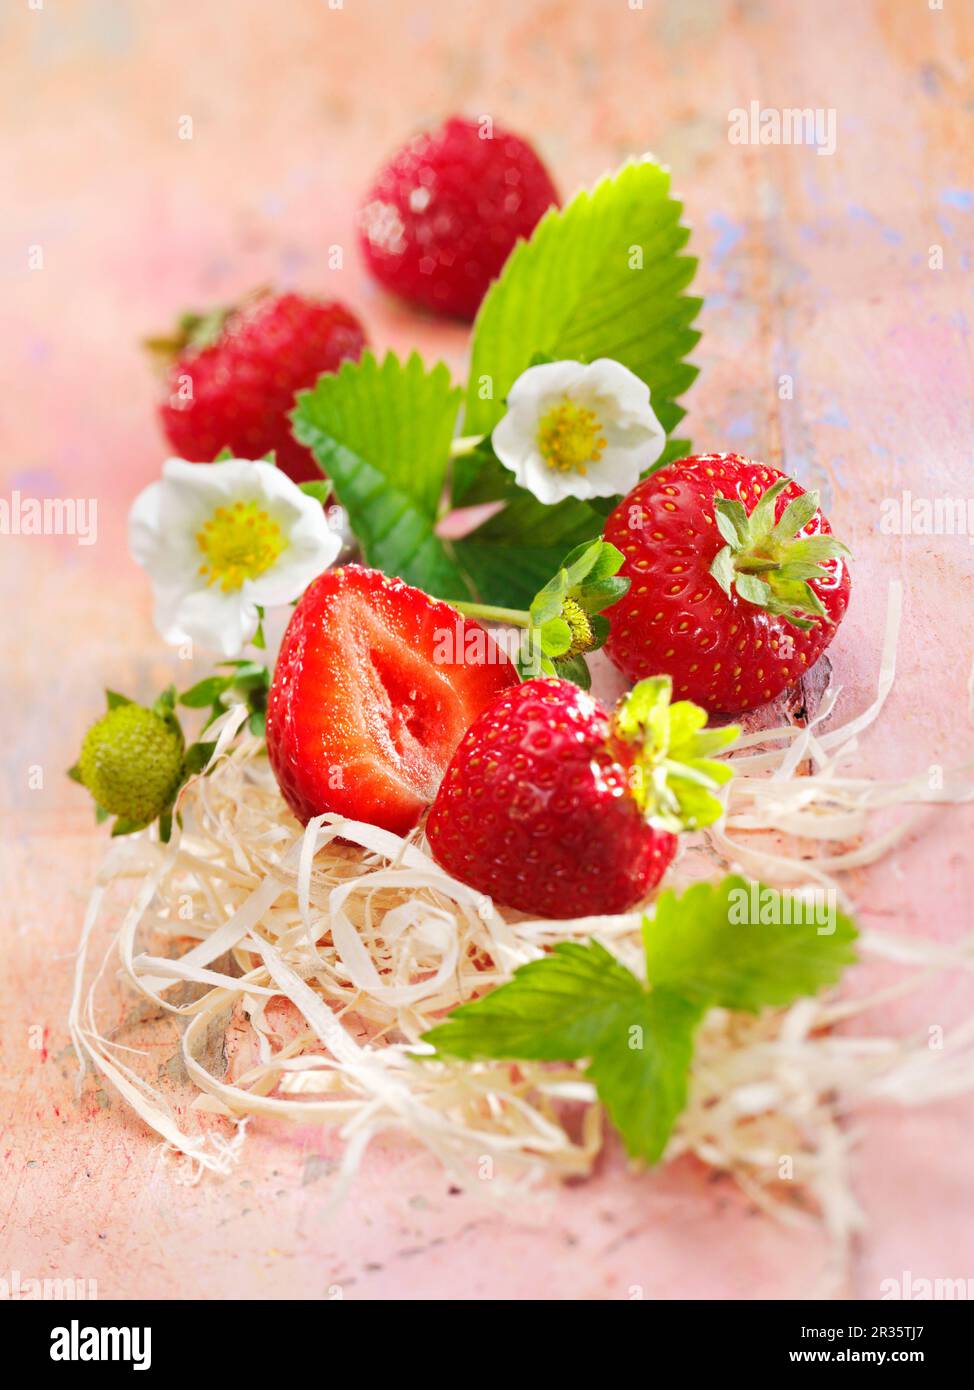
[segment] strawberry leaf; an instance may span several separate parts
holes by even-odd
[[[675,1120],[685,1104],[693,1035],[701,1010],[668,990],[648,992],[636,977],[598,943],[558,943],[546,958],[518,968],[512,980],[474,1003],[457,1008],[445,1022],[423,1036],[442,1054],[470,1059],[589,1060],[588,1073],[631,1154],[653,1162],[661,1156]]]
[[[668,435],[685,414],[676,401],[695,379],[697,369],[684,361],[701,336],[691,327],[702,302],[683,293],[695,273],[697,260],[682,253],[690,233],[680,222],[682,204],[671,196],[669,173],[648,159],[630,163],[589,191],[580,192],[565,208],[548,212],[527,242],[518,243],[483,302],[475,323],[465,417],[466,433],[488,433],[503,414],[503,401],[517,377],[537,358],[591,361],[603,356],[618,359],[651,387],[653,407]]]
[[[435,530],[461,392],[451,385],[448,369],[441,362],[428,372],[416,353],[403,363],[391,352],[381,363],[369,352],[357,362],[345,362],[337,373],[322,375],[313,389],[299,393],[292,417],[295,437],[309,448],[328,477],[370,564],[441,597],[468,597],[471,591],[466,577]]]
[[[660,895],[652,918],[646,918],[644,933],[648,976],[654,985],[676,990],[694,1002],[753,1012],[765,1006],[783,1006],[836,982],[845,966],[854,961],[855,925],[849,917],[830,906],[828,898],[802,899],[732,875],[718,884],[697,883],[678,896],[671,890]]]
[[[582,1061],[630,1154],[653,1163],[663,1155],[675,1122],[686,1103],[695,1029],[709,1006],[755,1011],[765,1006],[782,1006],[835,982],[854,956],[855,927],[849,918],[835,913],[828,931],[795,911],[796,899],[736,876],[717,884],[698,883],[679,897],[669,891],[659,899],[654,918],[644,922],[648,988],[599,943],[560,942],[547,956],[519,968],[508,983],[456,1011],[422,1038],[442,1055],[466,1059]]]

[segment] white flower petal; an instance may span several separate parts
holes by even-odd
[[[508,411],[495,428],[491,437],[492,446],[500,462],[517,475],[523,470],[537,449],[536,439],[538,416],[531,405],[526,408],[522,405]]]
[[[518,475],[518,482],[545,505],[553,505],[566,496],[587,497],[587,492],[579,492],[577,488],[587,486],[585,478],[579,473],[563,474],[551,468],[540,453],[535,452],[529,459]]]
[[[272,607],[289,603],[300,596],[311,582],[337,559],[341,546],[341,539],[325,524],[323,532],[300,543],[292,543],[273,567],[255,579],[245,583],[244,590],[253,601],[264,607]]]
[[[583,379],[586,371],[585,364],[569,360],[539,364],[528,368],[518,377],[508,393],[507,402],[509,408],[522,401],[538,401],[573,393]]]
[[[596,396],[606,398],[612,402],[613,415],[631,414],[636,418],[643,418],[648,414],[655,418],[650,407],[651,394],[648,385],[622,364],[612,359],[602,358],[588,365],[586,369],[585,386],[593,391]]]
[[[627,493],[663,452],[667,438],[651,406],[649,386],[622,364],[604,357],[588,364],[568,361],[538,365],[523,372],[509,392],[507,412],[492,432],[492,444],[501,463],[513,472],[518,483],[548,506],[567,496],[581,499]],[[591,411],[598,423],[598,438],[603,439],[597,459],[594,455],[577,468],[552,468],[539,450],[538,437],[544,415],[562,400]],[[589,442],[583,435],[574,442],[584,450]],[[587,422],[579,421],[578,427],[585,430]]]
[[[644,468],[649,466],[649,460],[630,448],[615,448],[610,444],[603,450],[601,459],[589,465],[586,477],[590,489],[586,496],[611,496],[628,493],[636,484]]]
[[[247,642],[256,634],[259,618],[256,605],[241,590],[225,593],[215,585],[184,595],[178,607],[177,620],[179,628],[195,643],[220,652],[224,657],[231,658],[238,656]]]
[[[173,458],[164,464],[162,480],[138,495],[129,519],[129,550],[153,580],[156,624],[167,642],[178,643],[189,639],[229,656],[237,655],[258,628],[258,608],[284,604],[298,597],[312,580],[338,557],[342,539],[330,528],[321,506],[271,463],[230,458],[215,464],[192,464]],[[239,503],[252,503],[278,524],[285,547],[268,569],[234,590],[224,591],[219,584],[206,585],[200,571],[203,558],[196,535],[219,507],[229,508]]]
[[[144,489],[137,497],[130,510],[128,526],[129,551],[132,557],[139,565],[149,569],[159,552],[161,538],[160,529],[163,483],[155,482]]]
[[[153,592],[154,602],[154,622],[157,630],[167,644],[177,646],[191,639],[180,621],[180,612],[187,593],[183,588],[174,588],[156,585]]]
[[[199,554],[195,539],[195,528],[186,524],[184,519],[175,524],[171,519],[171,508],[166,481],[148,486],[137,498],[129,515],[129,549],[132,556],[146,571],[155,583],[172,584],[181,576],[199,565]]]

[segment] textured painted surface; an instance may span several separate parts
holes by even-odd
[[[791,1296],[814,1291],[826,1249],[815,1230],[778,1228],[693,1164],[637,1178],[612,1154],[591,1182],[505,1210],[455,1193],[423,1152],[384,1143],[343,1208],[327,1211],[333,1141],[308,1130],[252,1129],[245,1163],[231,1177],[185,1188],[140,1124],[89,1082],[77,1102],[64,1025],[73,947],[101,844],[82,796],[62,777],[106,682],[143,696],[180,671],[152,634],[147,590],[124,556],[124,517],[135,491],[156,475],[163,452],[152,414],[155,385],[134,344],[185,305],[223,300],[268,281],[342,295],[362,314],[374,344],[441,354],[461,369],[466,335],[393,306],[365,280],[352,234],[355,200],[378,161],[414,126],[456,110],[491,115],[533,136],[565,191],[647,147],[670,163],[693,225],[707,304],[687,427],[697,447],[750,451],[821,487],[857,558],[856,597],[832,654],[846,712],[866,704],[874,677],[888,579],[905,577],[907,608],[899,678],[881,727],[862,739],[860,769],[893,776],[963,759],[974,745],[968,686],[974,642],[974,548],[967,537],[880,535],[882,498],[974,496],[974,401],[969,321],[974,227],[973,13],[962,3],[717,3],[659,4],[414,0],[296,0],[295,4],[78,0],[19,1],[0,16],[3,53],[0,260],[5,317],[0,492],[98,498],[98,544],[80,548],[72,537],[0,538],[6,712],[0,790],[4,962],[0,1078],[0,1271],[96,1278],[101,1296],[321,1296],[339,1282],[349,1297],[625,1297],[635,1283],[649,1296]],[[870,1221],[848,1291],[875,1297],[881,1278],[974,1276],[974,1217],[969,1171],[970,1103],[962,1101],[917,1115],[891,1111],[863,1117],[855,1184]],[[930,823],[880,869],[857,876],[867,922],[951,940],[970,927],[972,815],[970,809]],[[728,112],[757,99],[765,107],[834,108],[837,151],[729,144]],[[889,1016],[905,1030],[969,1015],[970,986],[947,980]],[[328,269],[333,246],[345,248],[343,270]],[[184,115],[193,117],[193,140],[178,139]],[[27,269],[38,245],[44,269]]]

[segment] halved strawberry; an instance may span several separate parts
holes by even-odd
[[[267,744],[270,761],[285,800],[303,823],[322,812],[333,812],[403,834],[413,827],[435,795],[446,766],[471,722],[501,691],[519,681],[514,665],[478,623],[461,617],[453,607],[378,571],[350,565],[324,573],[310,585],[294,611],[281,645],[268,700]]]

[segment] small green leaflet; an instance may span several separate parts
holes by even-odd
[[[608,622],[600,616],[602,611],[623,596],[629,589],[629,580],[616,577],[624,561],[622,553],[609,543],[599,539],[575,548],[564,558],[557,572],[534,596],[529,606],[528,639],[517,664],[523,680],[546,674],[571,680],[585,689],[590,688],[591,680],[585,657],[602,646],[608,635]],[[573,632],[569,617],[576,623]]]
[[[671,890],[660,895],[652,919],[646,918],[644,933],[648,978],[657,985],[673,988],[695,1001],[754,1013],[767,1006],[782,1006],[836,982],[843,968],[856,960],[852,944],[857,934],[851,918],[832,907],[824,894],[808,900],[798,921],[803,900],[733,875],[718,885],[700,883],[689,887],[679,899]],[[774,925],[788,915],[792,925]]]
[[[202,728],[204,732],[233,702],[246,704],[249,713],[248,726],[251,732],[260,738],[264,734],[267,700],[270,684],[270,669],[262,664],[244,660],[220,662],[220,667],[229,671],[226,675],[215,675],[205,678],[179,696],[179,703],[187,708],[202,709],[209,707],[210,713]],[[200,767],[192,767],[192,771],[199,771]]]
[[[631,1155],[653,1163],[662,1156],[676,1120],[685,1105],[695,1029],[709,1006],[748,1010],[784,1005],[837,981],[844,967],[854,961],[855,924],[841,912],[826,912],[825,897],[799,911],[797,898],[732,875],[717,884],[697,884],[679,896],[671,891],[660,895],[653,918],[643,921],[649,988],[598,943],[560,942],[549,955],[519,968],[509,983],[456,1010],[422,1038],[442,1055],[467,1059],[587,1061],[587,1072]]]

